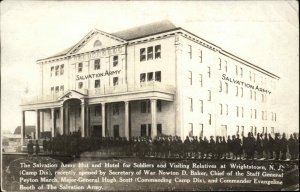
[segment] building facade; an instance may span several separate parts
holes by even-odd
[[[97,136],[129,137],[138,136],[176,135],[184,138],[188,136],[206,136],[215,135],[226,136],[244,132],[263,133],[273,133],[277,130],[276,95],[276,88],[279,77],[234,55],[223,50],[219,47],[167,21],[162,21],[110,34],[96,29],[91,31],[75,45],[53,56],[38,60],[37,64],[40,70],[41,88],[39,95],[32,98],[23,99],[21,106],[22,110],[22,134],[24,139],[25,116],[26,111],[36,111],[36,139],[40,136],[42,131],[50,131],[52,136],[80,131],[82,137]]]

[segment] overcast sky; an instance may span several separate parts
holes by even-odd
[[[47,2],[37,1],[3,1],[1,5],[1,128],[13,131],[21,122],[21,113],[19,105],[27,85],[31,94],[36,94],[39,87],[38,69],[35,61],[56,53],[75,44],[91,30],[96,28],[109,33],[159,20],[167,19],[179,26],[250,62],[274,73],[280,77],[278,88],[278,100],[280,107],[278,113],[278,119],[282,130],[297,131],[299,123],[299,84],[299,34],[299,17],[298,2],[294,1],[237,1],[215,1],[191,2],[173,1],[154,2],[128,1],[117,2],[109,1],[92,1],[88,2],[78,1],[51,1]],[[34,120],[32,113],[27,120],[26,125],[34,125]]]

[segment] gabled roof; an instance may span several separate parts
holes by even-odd
[[[160,33],[176,29],[179,29],[173,23],[168,20],[162,20],[164,21],[155,22],[148,24],[132,28],[125,30],[120,31],[112,33],[111,34],[125,40],[131,40],[143,37]]]

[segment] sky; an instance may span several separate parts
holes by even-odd
[[[149,23],[166,19],[210,42],[217,45],[223,49],[236,55],[275,74],[280,77],[278,88],[278,118],[280,129],[298,132],[299,117],[299,17],[298,2],[294,1],[190,1],[186,2],[180,1],[148,1],[144,2],[138,1],[48,1],[1,1],[1,8],[1,129],[12,131],[21,124],[21,110],[19,105],[27,87],[30,95],[37,95],[40,86],[39,71],[36,60],[52,55],[75,44],[91,30],[95,28],[109,33]],[[34,113],[26,113],[26,125],[34,125]]]

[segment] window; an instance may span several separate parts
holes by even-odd
[[[200,138],[204,137],[203,136],[203,124],[201,123],[199,124],[200,134]]]
[[[50,76],[53,76],[54,70],[54,66],[51,67],[51,72]]]
[[[202,74],[199,74],[199,83],[202,88],[203,86],[203,81]]]
[[[99,70],[100,68],[100,59],[96,59],[95,61],[94,59],[94,70]]]
[[[55,76],[58,76],[59,74],[59,66],[55,66]]]
[[[95,106],[95,116],[100,116],[101,114],[101,107],[99,106]]]
[[[192,98],[188,98],[189,107],[189,111],[192,112],[193,112],[193,102]]]
[[[264,96],[265,95],[261,94],[261,102],[264,102]]]
[[[238,86],[236,86],[236,96],[238,96]]]
[[[78,89],[82,89],[83,87],[83,82],[78,82]]]
[[[237,65],[235,65],[236,77],[238,74],[238,69]]]
[[[228,84],[229,83],[225,82],[225,86],[226,90],[225,91],[227,95],[228,93]]]
[[[199,49],[199,63],[202,63],[202,51],[203,50]]]
[[[252,101],[252,90],[250,90],[250,98]]]
[[[208,101],[211,101],[211,92],[212,91],[208,90]]]
[[[162,110],[162,104],[161,100],[157,100],[156,104],[157,106],[157,112],[161,112]]]
[[[55,93],[54,92],[54,87],[51,87],[51,94]]]
[[[192,58],[192,46],[190,45],[188,45],[188,53],[191,60]]]
[[[222,104],[219,104],[220,108],[220,115],[224,114],[223,113],[223,109]]]
[[[261,115],[262,113],[262,120],[264,120],[264,111],[262,111]]]
[[[255,120],[257,117],[257,111],[258,110],[254,109],[254,114]]]
[[[242,78],[243,76],[243,68],[241,66],[240,70],[240,74]]]
[[[153,81],[153,72],[148,72],[147,75],[147,81]]]
[[[140,51],[140,61],[145,61],[146,59],[146,49],[145,48],[141,48]]]
[[[222,61],[220,57],[219,59],[219,70],[223,69],[222,68]]]
[[[63,75],[64,73],[64,64],[60,65],[60,75]]]
[[[244,109],[245,108],[241,107],[241,111],[242,119],[244,116]]]
[[[100,79],[96,79],[98,80],[95,80],[95,86],[94,84],[95,88],[100,88]]]
[[[241,97],[243,97],[243,87],[241,87]]]
[[[140,82],[142,82],[140,83],[145,82],[146,76],[146,74],[145,73],[141,73],[140,76]]]
[[[200,113],[203,113],[203,100],[199,100],[200,106]]]
[[[228,71],[227,66],[227,61],[225,59],[225,64],[224,69],[225,67],[225,72],[227,72]]]
[[[118,84],[118,77],[113,77],[113,86],[117,86]]]
[[[83,67],[82,63],[78,63],[78,73],[82,72],[82,67]]]
[[[153,47],[151,46],[152,47],[148,47],[147,50],[147,60],[153,60]]]
[[[190,85],[192,85],[192,71],[188,71],[189,86]]]
[[[59,86],[56,86],[55,89],[55,93],[58,93],[59,91]]]
[[[161,71],[156,71],[155,74],[155,81],[161,82]]]
[[[147,111],[147,102],[146,101],[142,101],[141,104],[141,113],[146,113]]]
[[[250,109],[250,114],[251,120],[253,116],[252,115],[252,109]]]
[[[211,118],[211,114],[208,114],[209,125],[211,125],[212,119]]]
[[[64,92],[64,85],[61,85],[60,87],[60,91],[63,92]]]
[[[211,69],[212,68],[208,67],[208,76],[210,79],[211,75]]]
[[[254,91],[254,100],[256,100],[256,91]]]
[[[219,92],[222,92],[222,81],[220,79],[219,84]]]
[[[119,106],[116,102],[114,105],[113,103],[113,115],[119,115]]]
[[[192,137],[193,135],[193,124],[192,123],[188,123],[188,133],[189,137]]]
[[[276,122],[276,113],[274,113],[274,119]]]
[[[267,120],[267,114],[268,114],[266,110],[265,112],[265,120]]]
[[[228,117],[228,104],[226,104],[226,114]]]
[[[119,125],[115,125],[113,126],[114,132],[114,136],[115,138],[120,137],[119,132]]]
[[[146,133],[147,135],[146,130],[146,124],[142,124],[141,127],[141,136],[143,137],[147,136]]]
[[[94,46],[95,47],[103,45],[102,44],[100,40],[96,40],[94,43],[93,47]]]
[[[255,73],[253,73],[253,80],[255,83]]]
[[[240,107],[236,106],[236,112],[237,118],[239,115],[239,108]]]
[[[252,75],[250,70],[249,72],[249,79],[251,82],[252,79]]]
[[[155,59],[157,59],[161,58],[161,45],[156,45],[155,48]]]
[[[114,67],[118,65],[118,56],[113,56],[113,67]]]
[[[158,136],[162,135],[162,124],[157,124],[157,134]]]

